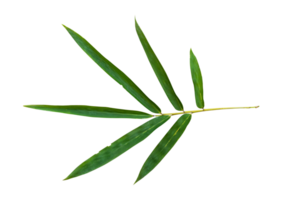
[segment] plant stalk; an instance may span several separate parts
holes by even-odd
[[[258,109],[262,107],[261,105],[256,105],[254,106],[235,106],[219,107],[215,107],[199,109],[189,110],[185,110],[181,112],[169,112],[158,114],[154,114],[154,117],[157,117],[167,115],[175,116],[176,115],[182,115],[187,113],[191,113],[193,114],[205,112],[214,111],[228,110],[245,109]]]

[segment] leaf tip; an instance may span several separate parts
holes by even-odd
[[[22,104],[21,107],[23,108],[27,108],[27,105],[29,104]]]
[[[59,23],[59,24],[63,29],[67,26],[66,25],[65,23]]]

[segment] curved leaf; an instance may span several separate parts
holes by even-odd
[[[135,19],[135,25],[138,36],[145,52],[154,71],[161,85],[169,100],[175,109],[181,111],[183,110],[183,106],[181,102],[177,96],[174,90],[166,73],[161,64],[150,45],[147,40],[144,34]]]
[[[161,113],[161,111],[159,107],[143,93],[139,87],[128,77],[119,69],[115,66],[95,49],[90,43],[77,33],[71,29],[63,25],[72,37],[76,42],[89,57],[96,63],[110,76],[117,82],[121,85],[136,99],[144,106],[149,110],[152,112],[157,113]]]
[[[190,51],[190,65],[192,77],[193,82],[194,86],[196,103],[197,107],[203,109],[204,107],[203,89],[203,82],[201,73],[199,65],[196,57],[192,51],[192,48]]]
[[[183,114],[177,121],[162,139],[149,156],[142,167],[137,179],[134,184],[140,180],[153,170],[161,161],[172,148],[178,140],[185,130],[191,119],[192,115],[190,114]]]
[[[57,112],[76,115],[92,117],[111,118],[132,118],[136,119],[147,118],[153,117],[154,116],[143,112],[130,110],[126,110],[113,108],[103,107],[88,106],[82,105],[25,105],[25,107],[42,110],[49,111]]]
[[[76,168],[68,177],[63,180],[65,180],[79,176],[85,174],[98,168],[104,165],[122,154],[146,138],[155,130],[167,121],[171,117],[167,116],[161,116],[153,119],[147,122],[135,129],[120,138],[114,142],[109,146],[106,147],[88,159]]]

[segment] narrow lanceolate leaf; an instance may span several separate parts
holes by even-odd
[[[191,49],[190,52],[190,65],[192,77],[193,82],[194,86],[195,95],[196,103],[197,107],[203,109],[204,107],[203,89],[203,82],[201,73],[199,65],[196,57],[192,51]]]
[[[135,183],[142,179],[144,177],[154,169],[166,155],[172,148],[181,136],[185,130],[191,119],[191,114],[183,114],[177,121],[162,139],[149,156],[142,167],[142,168]]]
[[[110,76],[117,82],[121,85],[135,98],[144,106],[149,110],[152,112],[157,113],[161,113],[161,111],[159,107],[143,93],[141,89],[128,77],[119,69],[115,66],[95,49],[90,43],[77,33],[71,29],[63,25],[72,37],[76,42],[89,57],[96,63]]]
[[[155,130],[167,121],[171,117],[167,116],[161,116],[150,120],[142,125],[123,136],[114,142],[109,146],[106,147],[88,159],[80,165],[66,178],[64,180],[70,179],[87,173],[96,169],[104,165],[122,154],[146,138]]]
[[[111,118],[132,118],[137,119],[154,117],[151,115],[143,112],[130,110],[126,110],[113,108],[103,107],[88,106],[82,105],[25,105],[25,107],[42,110],[70,114],[84,116],[90,117]]]
[[[138,24],[136,20],[135,21],[135,25],[138,36],[146,54],[151,65],[161,85],[169,100],[175,109],[181,111],[183,110],[183,106],[181,102],[177,96],[174,90],[166,73],[161,64],[150,45],[144,34]]]

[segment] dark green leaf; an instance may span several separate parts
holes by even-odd
[[[158,56],[156,51],[153,47],[149,40],[140,23],[136,15],[133,15],[133,29],[135,33],[137,39],[143,53],[148,64],[151,69],[154,76],[158,83],[161,90],[167,101],[174,111],[182,111],[186,109],[185,105],[182,100],[181,98],[176,91],[173,83],[168,72]]]
[[[125,119],[142,120],[146,120],[152,118],[153,114],[148,113],[144,111],[132,109],[128,109],[106,106],[101,106],[82,104],[67,104],[63,105],[57,104],[23,104],[22,107],[25,108],[47,112],[56,113],[67,115],[71,115],[81,117],[91,118],[104,119]]]
[[[137,174],[134,180],[131,185],[134,186],[136,185],[148,176],[158,168],[161,164],[173,150],[185,134],[193,120],[194,116],[193,114],[189,113],[188,114],[184,114],[177,117],[174,121],[169,127],[166,131],[161,138],[151,150],[144,160],[143,161],[143,162],[140,166]]]
[[[80,33],[63,23],[60,23],[60,25],[65,31],[69,36],[74,43],[89,60],[93,63],[107,76],[114,82],[119,86],[131,97],[142,107],[149,112],[156,114],[164,112],[160,105],[151,98],[136,82],[133,78],[132,78],[118,66],[107,57],[90,41]]]
[[[193,47],[190,47],[188,50],[188,66],[191,84],[192,84],[193,93],[193,97],[195,108],[198,109],[206,108],[205,88],[205,81],[204,77],[203,72],[200,61],[196,53],[195,52]]]

